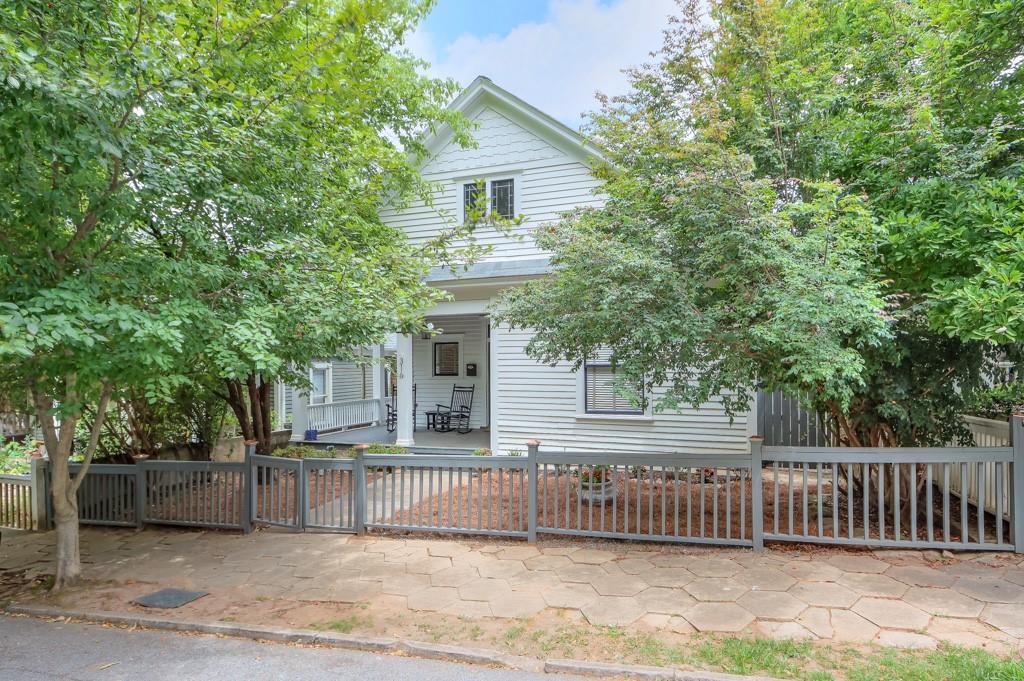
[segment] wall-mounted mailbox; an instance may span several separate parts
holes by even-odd
[[[466,376],[473,377],[477,375],[477,363],[466,363]]]

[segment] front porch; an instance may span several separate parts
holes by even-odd
[[[418,452],[440,453],[446,451],[468,453],[481,448],[493,448],[493,425],[491,421],[491,354],[489,320],[480,303],[473,306],[482,312],[432,315],[426,319],[432,330],[418,335],[398,335],[394,345],[371,348],[375,362],[369,386],[363,388],[364,399],[310,403],[309,394],[297,390],[291,405],[292,441],[315,446],[349,446],[374,443],[393,444]],[[464,414],[463,420],[452,420],[450,433],[428,430],[428,413],[451,406],[456,385],[465,411],[455,408],[455,413]],[[283,403],[278,413],[286,413]],[[469,432],[455,432],[468,427]],[[386,427],[390,418],[391,431]]]
[[[471,452],[477,449],[490,447],[490,434],[488,430],[474,429],[468,434],[459,434],[455,432],[444,433],[433,431],[416,431],[414,435],[414,444],[411,449],[415,452],[423,451],[432,453],[438,451],[453,452]],[[320,447],[329,446],[349,447],[359,444],[395,444],[397,439],[395,432],[389,432],[385,426],[378,425],[319,434],[316,441],[303,441],[303,444]]]

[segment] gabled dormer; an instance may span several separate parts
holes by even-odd
[[[536,246],[530,234],[538,225],[558,219],[560,213],[582,205],[599,205],[604,200],[594,192],[600,185],[591,172],[594,163],[602,161],[600,151],[567,126],[494,84],[490,79],[480,76],[450,104],[450,108],[463,114],[473,124],[472,135],[477,145],[466,149],[456,141],[450,128],[443,126],[424,140],[429,153],[420,170],[426,180],[436,184],[432,206],[417,202],[402,211],[383,210],[384,221],[403,230],[415,244],[437,234],[448,222],[464,220],[465,207],[482,196],[489,209],[504,216],[522,216],[526,219],[516,231],[524,237],[519,239],[489,227],[480,227],[474,236],[477,242],[494,248],[484,261],[543,260],[547,257]]]

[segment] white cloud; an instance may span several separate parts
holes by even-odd
[[[579,126],[582,112],[596,108],[594,93],[619,94],[627,89],[627,79],[621,70],[649,61],[649,54],[660,47],[667,18],[675,8],[674,0],[619,0],[603,5],[591,0],[552,0],[547,17],[542,23],[521,23],[505,35],[463,35],[448,45],[439,46],[429,33],[420,28],[407,42],[412,53],[430,62],[432,75],[456,78],[464,87],[480,74],[491,78],[495,83],[572,127]]]

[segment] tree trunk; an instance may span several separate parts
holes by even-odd
[[[56,401],[55,397],[34,385],[30,386],[37,417],[39,421],[51,466],[51,494],[54,510],[56,530],[56,560],[53,590],[57,591],[76,582],[81,577],[77,492],[87,472],[98,443],[112,388],[104,384],[90,430],[89,442],[83,455],[82,467],[73,480],[70,476],[69,464],[73,443],[73,438],[78,419],[77,415],[66,416],[61,422],[59,436],[52,408]],[[72,374],[65,377],[66,390],[61,403],[75,403],[79,398],[76,386],[77,377]]]
[[[228,401],[239,422],[243,437],[248,442],[256,441],[256,451],[260,454],[269,454],[271,450],[271,437],[272,431],[270,385],[262,380],[258,374],[251,374],[246,377],[244,385],[238,380],[227,380]]]
[[[68,456],[51,456],[52,476],[52,496],[56,529],[56,569],[53,587],[54,591],[73,584],[81,577],[77,496],[71,491],[72,485],[68,470]]]

